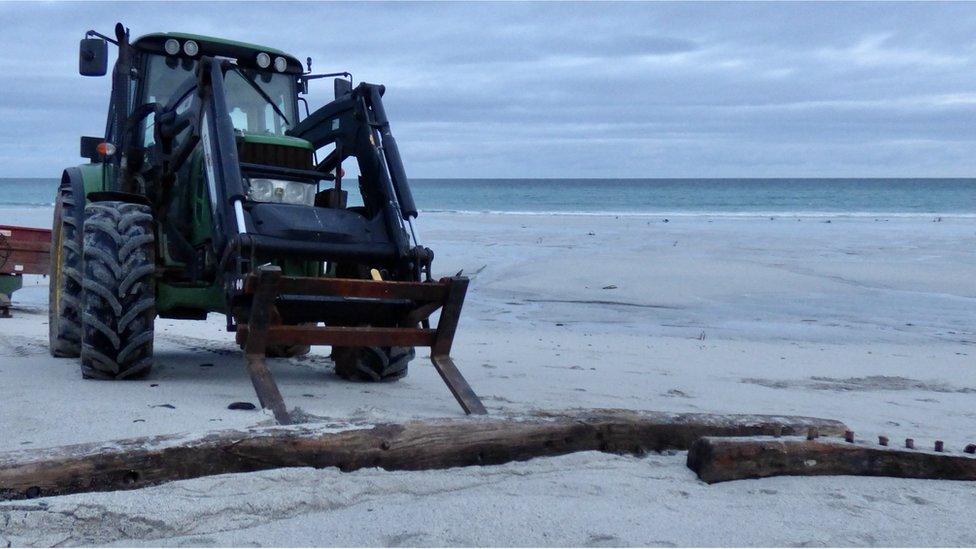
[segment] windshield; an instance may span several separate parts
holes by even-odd
[[[250,134],[284,136],[286,130],[296,122],[295,103],[295,77],[279,73],[265,73],[250,69],[239,68],[226,71],[224,84],[227,106],[235,130]],[[188,78],[193,76],[197,64],[195,60],[150,54],[147,66],[147,78],[144,90],[144,102],[155,102],[165,105],[179,86]],[[152,114],[146,122],[144,145],[153,143]],[[275,106],[268,103],[264,96],[271,100]],[[264,92],[263,96],[255,87]]]
[[[235,128],[245,133],[254,134],[284,136],[287,129],[295,122],[294,77],[278,73],[264,73],[249,69],[240,68],[226,72],[224,82],[227,107]],[[274,105],[270,104],[268,98]]]

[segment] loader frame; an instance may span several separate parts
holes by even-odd
[[[277,266],[263,266],[246,278],[244,293],[252,298],[248,316],[238,320],[237,342],[243,346],[248,372],[263,408],[271,410],[279,424],[290,424],[291,420],[281,395],[265,362],[265,352],[268,345],[277,344],[411,346],[430,347],[431,362],[466,414],[486,414],[485,408],[453,362],[450,353],[468,283],[465,277],[444,278],[437,282],[402,282],[328,278],[284,277]],[[339,298],[345,301],[368,300],[377,303],[405,300],[411,302],[410,310],[402,319],[403,325],[394,327],[297,326],[275,323],[280,316],[275,305],[282,297],[291,294]],[[441,308],[440,319],[435,329],[429,328],[429,315]]]

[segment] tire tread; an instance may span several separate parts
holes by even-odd
[[[153,219],[148,206],[107,201],[90,204],[86,209],[84,228],[84,263],[82,333],[83,343],[81,351],[83,377],[94,379],[119,379],[139,377],[148,373],[152,366],[155,310],[154,272],[155,274]]]
[[[81,304],[83,290],[81,273],[82,259],[80,247],[78,243],[81,220],[79,214],[78,199],[74,196],[70,185],[62,184],[58,192],[52,231],[54,235],[62,234],[60,251],[51,254],[49,301],[49,349],[52,356],[74,358],[80,356],[82,331]],[[55,304],[56,294],[61,295]],[[51,245],[57,245],[56,241]]]

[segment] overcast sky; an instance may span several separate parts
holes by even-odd
[[[976,167],[976,4],[815,4],[489,3],[453,4],[219,3],[0,3],[0,176],[59,177],[62,167],[78,164],[78,137],[103,132],[110,80],[77,75],[77,42],[90,27],[108,34],[119,19],[137,36],[158,30],[207,34],[276,46],[301,58],[313,56],[315,71],[351,70],[356,79],[387,84],[386,106],[411,177],[685,177],[974,176]],[[331,85],[320,80],[311,98],[313,107],[331,99]]]

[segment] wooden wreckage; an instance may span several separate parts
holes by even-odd
[[[787,475],[856,475],[961,480],[976,480],[976,445],[969,444],[962,452],[949,452],[939,440],[933,450],[894,447],[854,440],[844,423],[826,419],[791,416],[689,414],[620,410],[578,410],[555,413],[538,412],[522,417],[495,417],[477,416],[368,425],[314,424],[259,427],[194,435],[169,435],[0,453],[0,501],[90,492],[133,489],[177,480],[288,467],[338,468],[346,472],[368,467],[387,470],[421,470],[499,464],[584,451],[634,455],[672,450],[688,450],[687,465],[706,483]]]
[[[820,438],[814,430],[804,438],[790,437],[777,438],[761,437],[703,437],[690,446],[686,464],[706,483],[789,475],[795,476],[846,475],[976,481],[976,445],[968,444],[959,452],[949,451],[942,440],[935,441],[931,450],[916,446],[914,439],[906,439],[903,448],[891,447],[888,437],[879,436],[877,443],[855,439],[852,431],[846,431],[844,438]]]
[[[846,428],[841,422],[807,417],[744,415],[680,414],[618,410],[585,410],[536,414],[526,417],[467,417],[364,426],[295,425],[266,427],[188,436],[164,436],[0,453],[0,499],[17,499],[77,493],[138,488],[169,481],[236,472],[246,472],[286,467],[336,467],[343,471],[374,467],[390,470],[419,470],[495,464],[586,451],[632,454],[686,449],[703,436],[799,435],[813,427],[826,434],[841,434]]]
[[[165,436],[0,453],[0,500],[137,488],[175,480],[284,467],[337,467],[345,472],[372,466],[390,470],[414,470],[497,464],[582,451],[637,455],[668,450],[688,450],[687,466],[707,483],[785,475],[856,475],[961,480],[976,480],[976,445],[970,444],[960,452],[947,451],[941,440],[930,450],[917,448],[912,438],[896,449],[882,436],[876,444],[856,440],[844,424],[834,420],[789,416],[681,414],[619,410],[582,410],[557,413],[537,412],[527,417],[484,417],[486,410],[449,356],[468,281],[463,277],[446,278],[436,282],[407,282],[285,277],[276,267],[264,266],[245,280],[246,306],[237,312],[237,339],[244,349],[247,368],[262,406],[272,412],[279,426],[187,436]],[[376,345],[429,346],[433,365],[468,417],[363,426],[306,424],[290,426],[292,419],[264,359],[266,347],[273,344],[339,345],[365,342]],[[280,311],[291,295],[318,296],[349,309],[366,308],[368,313],[396,319],[386,327],[321,326],[317,324],[283,325]],[[50,232],[3,226],[5,270],[0,276],[19,282],[22,272],[45,274]],[[432,328],[429,317],[440,309],[438,325]]]

